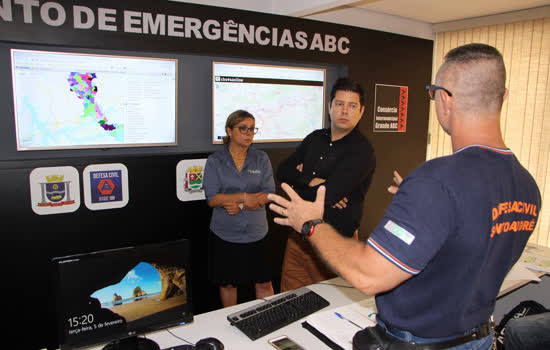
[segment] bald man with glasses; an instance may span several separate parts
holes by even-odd
[[[502,57],[496,48],[483,44],[469,44],[450,50],[437,74],[435,84],[427,87],[430,98],[434,100],[439,123],[451,138],[453,154],[425,162],[403,180],[383,218],[365,243],[344,238],[330,225],[319,220],[323,217],[325,190],[321,185],[314,202],[303,201],[287,184],[281,185],[289,196],[288,200],[275,194],[267,197],[274,202],[270,208],[283,216],[275,219],[276,223],[291,226],[303,235],[326,262],[341,276],[366,294],[375,296],[378,311],[377,326],[357,333],[353,340],[355,349],[370,349],[376,344],[381,349],[413,349],[489,349],[494,345],[491,317],[500,287],[507,273],[520,256],[537,222],[541,198],[536,182],[505,144],[500,129],[500,114],[503,102],[508,93],[505,87],[506,73]]]

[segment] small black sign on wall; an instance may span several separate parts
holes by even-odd
[[[375,89],[374,118],[373,132],[406,132],[408,93],[408,86],[403,86],[380,84],[376,84]]]

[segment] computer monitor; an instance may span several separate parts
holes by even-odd
[[[178,60],[159,57],[133,56],[11,49],[11,62],[17,147],[17,151],[30,151],[60,149],[129,147],[177,146],[177,110]]]
[[[151,350],[160,348],[154,341],[138,336],[149,332],[193,321],[193,315],[190,291],[190,240],[183,239],[176,241],[87,253],[53,259],[59,343],[62,350],[107,343],[104,349],[129,349]]]
[[[254,138],[254,142],[277,142],[300,141],[314,130],[323,128],[324,120],[326,68],[320,68],[228,62],[214,62],[212,64],[213,104],[212,139],[213,143],[222,143],[222,138],[226,135],[225,126],[227,117],[236,110],[243,109],[251,113],[255,118],[255,126],[260,129]]]

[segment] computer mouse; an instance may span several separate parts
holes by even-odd
[[[195,345],[196,349],[199,350],[222,350],[225,348],[224,347],[223,343],[219,340],[213,337],[210,337],[199,340]]]

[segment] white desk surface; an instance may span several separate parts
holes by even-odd
[[[193,322],[186,325],[170,328],[170,332],[163,331],[147,334],[146,337],[157,342],[162,349],[187,343],[175,337],[169,332],[194,344],[201,339],[209,337],[215,337],[223,343],[226,349],[237,349],[241,350],[252,349],[258,349],[275,350],[267,341],[281,335],[286,335],[307,349],[321,350],[326,349],[331,349],[302,326],[302,319],[254,341],[250,340],[247,336],[235,327],[231,325],[227,319],[228,315],[264,301],[265,300],[254,300],[231,307],[220,309],[206,313],[195,315]],[[354,288],[350,288],[348,283],[340,278],[335,278],[308,287],[329,301],[331,305],[321,310],[327,310],[360,301],[368,297]],[[91,350],[100,350],[102,346],[89,348]],[[337,285],[348,286],[341,287]]]
[[[303,319],[291,324],[254,341],[250,340],[247,336],[235,327],[230,325],[227,319],[228,315],[264,301],[265,300],[254,300],[249,302],[201,314],[195,316],[193,322],[186,325],[170,328],[170,332],[163,331],[147,334],[147,338],[154,340],[163,349],[187,343],[177,338],[182,338],[193,344],[202,338],[213,337],[218,339],[225,345],[225,349],[237,349],[241,350],[254,349],[263,349],[270,350],[274,349],[267,340],[283,335],[290,337],[306,349],[325,350],[331,349],[302,326]],[[321,310],[328,310],[360,301],[370,297],[366,296],[342,279],[338,277],[308,287],[329,301],[331,305]],[[518,288],[530,282],[529,280],[509,280],[505,279],[499,294],[502,295]],[[531,246],[536,246],[542,248],[545,256],[550,256],[550,248],[529,244]],[[103,346],[90,348],[90,350],[100,350]]]

